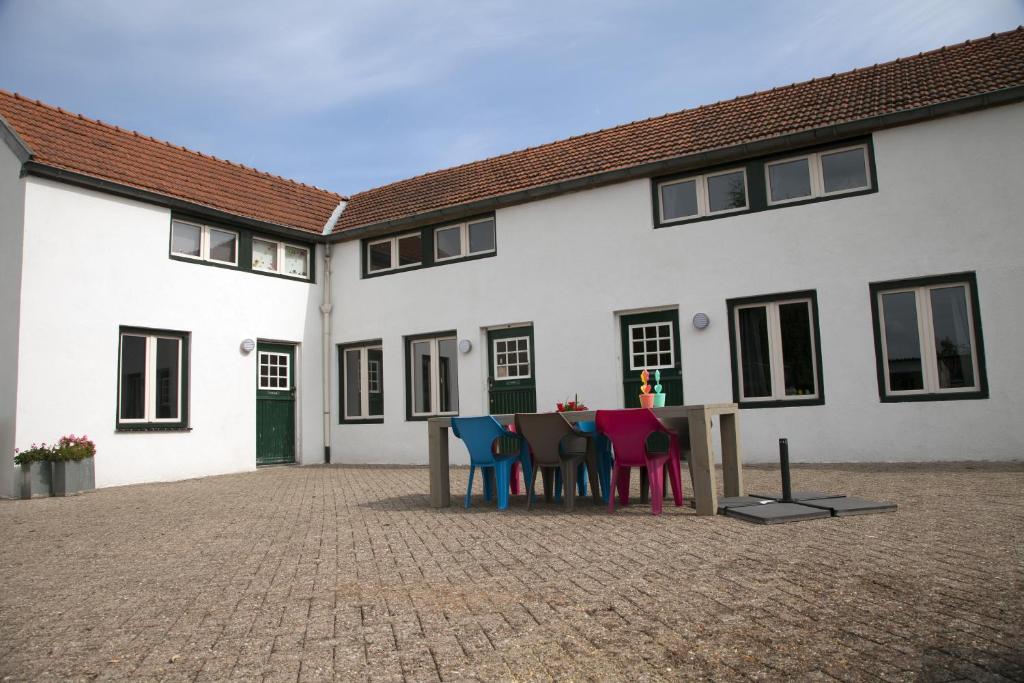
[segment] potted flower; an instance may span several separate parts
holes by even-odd
[[[666,396],[663,392],[663,388],[660,382],[660,370],[656,370],[655,373],[654,398],[654,407],[665,407]]]
[[[573,400],[567,400],[556,404],[556,412],[567,412],[586,411],[590,409],[582,402],[578,400],[578,393]]]
[[[20,494],[23,499],[52,496],[51,464],[50,457],[54,449],[45,443],[40,445],[32,444],[30,448],[23,451],[15,449],[15,464],[21,468],[21,479]]]
[[[640,378],[642,383],[640,388],[641,392],[639,398],[641,407],[646,408],[653,408],[654,406],[655,397],[651,392],[651,386],[648,381],[649,379],[649,372],[645,369],[640,373]]]
[[[55,496],[75,495],[95,488],[94,464],[95,444],[85,436],[70,435],[62,436],[53,452],[52,490]]]

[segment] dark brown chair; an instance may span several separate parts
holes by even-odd
[[[534,464],[531,479],[527,487],[528,510],[532,507],[537,470],[543,470],[546,498],[550,499],[549,477],[560,470],[563,486],[564,505],[567,510],[572,510],[575,502],[578,466],[586,462],[594,502],[602,505],[598,474],[597,454],[592,435],[577,430],[558,413],[515,414],[515,429],[529,444]]]

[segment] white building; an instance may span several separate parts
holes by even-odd
[[[777,437],[787,436],[799,461],[856,461],[1019,458],[1024,449],[1024,431],[1018,427],[1024,368],[1018,356],[1024,325],[1017,303],[1024,295],[1024,198],[1019,190],[1024,151],[1024,31],[1018,30],[885,64],[610,129],[403,181],[347,198],[241,167],[0,92],[0,394],[0,453],[75,431],[96,440],[98,486],[250,470],[260,462],[421,463],[426,461],[426,416],[546,409],[576,393],[592,407],[634,405],[640,368],[659,369],[670,403],[739,402],[746,460],[774,459]],[[0,467],[0,494],[13,495],[15,470]]]

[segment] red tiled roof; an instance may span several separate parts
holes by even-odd
[[[193,151],[62,110],[0,89],[0,114],[30,148],[35,162],[171,197],[250,219],[320,234],[343,197],[338,194],[258,171],[254,169]]]
[[[607,129],[411,178],[353,195],[335,228],[335,233],[588,176],[828,126],[885,115],[1024,85],[1024,28],[889,62]]]

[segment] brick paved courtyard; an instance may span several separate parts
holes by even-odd
[[[896,500],[899,513],[763,527],[725,518],[696,518],[691,509],[666,508],[665,516],[653,519],[639,503],[613,516],[586,503],[570,516],[549,505],[527,514],[520,500],[505,514],[477,500],[474,510],[427,508],[425,468],[291,467],[183,482],[107,489],[76,498],[0,502],[0,679],[339,680],[743,680],[1021,680],[1024,676],[1024,464],[991,465],[798,467],[793,473],[797,486]],[[749,490],[776,489],[777,471],[747,468]],[[453,472],[453,490],[465,487],[466,469]]]

